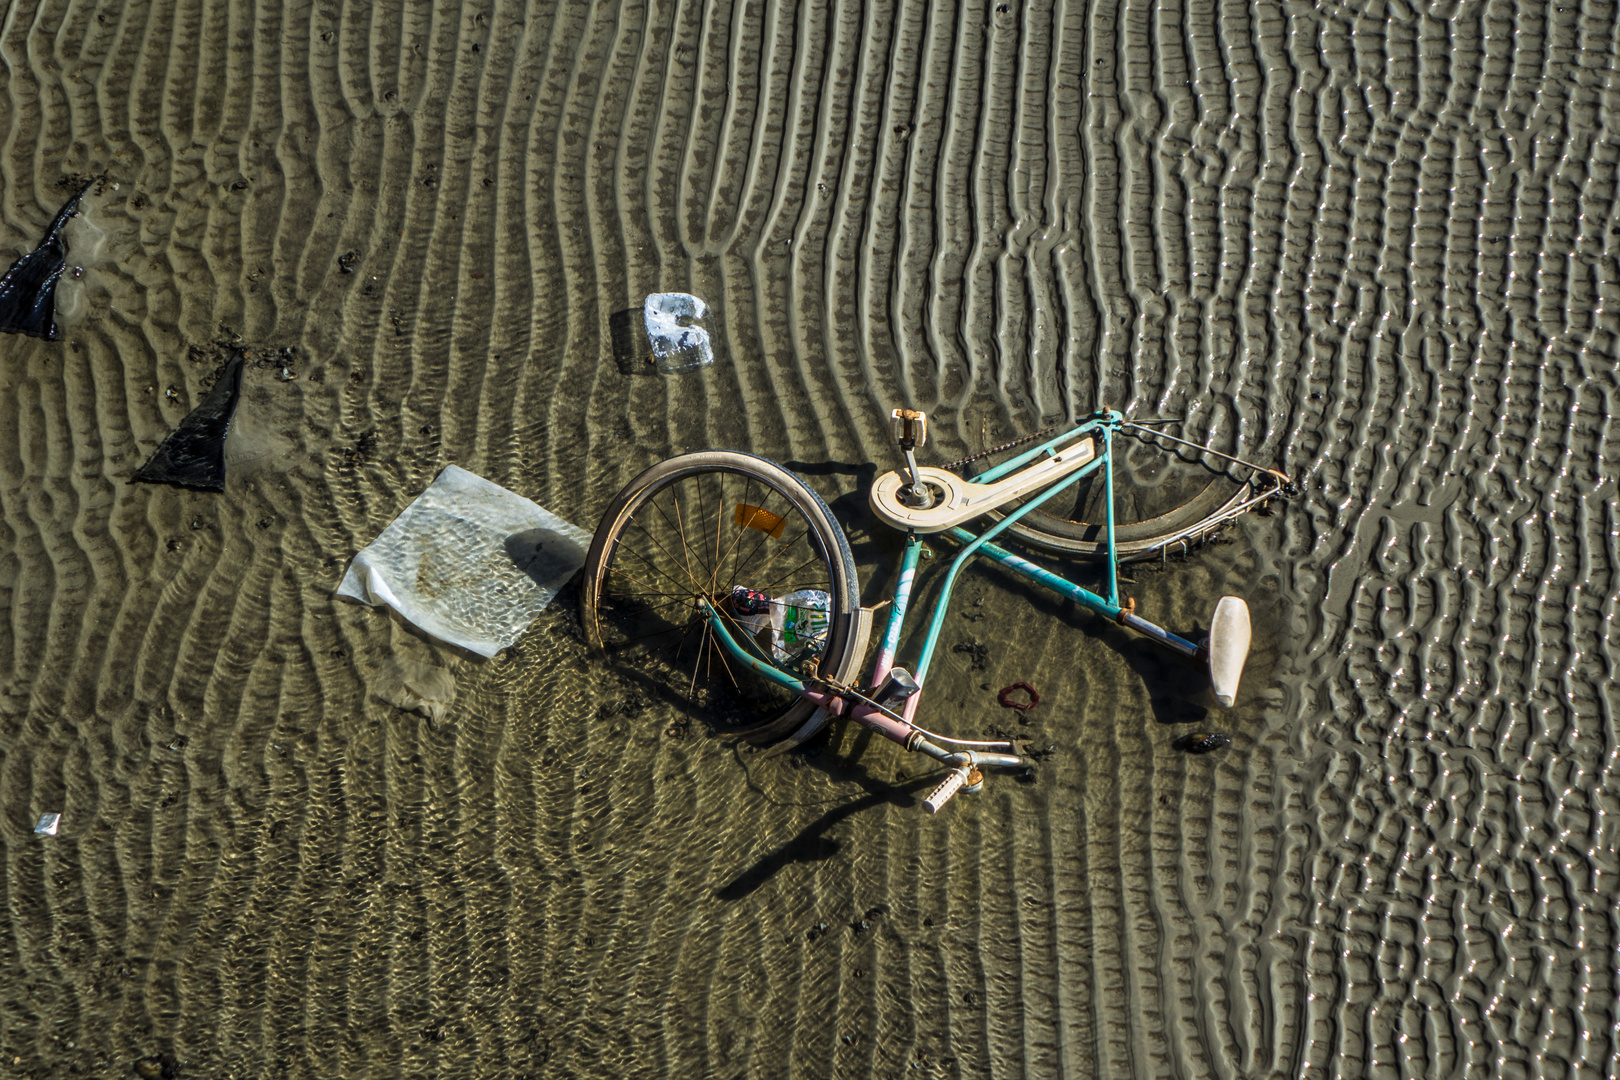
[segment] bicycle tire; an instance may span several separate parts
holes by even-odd
[[[1175,506],[1136,520],[1115,520],[1115,557],[1123,564],[1161,556],[1176,548],[1187,550],[1207,542],[1240,513],[1244,504],[1267,494],[1267,487],[1183,461],[1187,469],[1202,468],[1211,474],[1203,484],[1194,486]],[[1107,558],[1106,524],[1047,512],[1043,506],[1031,511],[1007,529],[1008,534],[1030,547],[1084,561],[1101,561]],[[974,462],[965,470],[969,479],[981,471]],[[998,522],[1006,515],[1004,509],[987,514]],[[1182,460],[1178,455],[1165,450],[1166,457]],[[1101,483],[1100,477],[1082,483]]]
[[[715,727],[783,729],[808,719],[816,705],[724,658],[696,604],[700,597],[721,605],[734,585],[776,592],[773,601],[803,587],[825,592],[830,600],[826,632],[818,656],[812,656],[796,674],[850,681],[857,666],[859,588],[853,557],[843,531],[824,500],[802,480],[772,461],[744,452],[709,450],[684,454],[653,465],[629,482],[604,511],[587,556],[581,598],[584,629],[592,645],[636,667],[644,683],[705,709],[705,718]],[[688,686],[685,662],[672,666],[668,636],[681,633],[677,656],[687,649],[691,632],[702,626]],[[761,657],[782,666],[777,637],[760,646],[763,628],[753,636]],[[809,567],[789,569],[790,580],[771,580],[808,551]],[[740,643],[749,630],[733,621],[729,628]],[[683,546],[678,558],[668,542],[678,535]],[[638,618],[653,628],[639,638]],[[701,504],[703,529],[692,513]],[[705,549],[692,555],[699,534]]]

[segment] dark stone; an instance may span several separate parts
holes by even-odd
[[[1194,754],[1202,754],[1211,752],[1229,745],[1231,740],[1229,735],[1218,733],[1195,733],[1180,737],[1172,744],[1175,749]]]

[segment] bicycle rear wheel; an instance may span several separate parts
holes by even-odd
[[[587,558],[582,594],[584,625],[590,640],[662,696],[702,708],[715,726],[756,726],[771,720],[784,727],[809,717],[815,705],[736,661],[717,642],[700,600],[721,613],[733,638],[757,657],[799,677],[816,676],[848,681],[856,664],[858,582],[847,539],[825,502],[799,478],[766,459],[734,451],[703,451],[679,456],[652,466],[629,483],[604,512]]]
[[[1194,459],[1190,453],[1174,451],[1128,429],[1114,439],[1115,537],[1118,561],[1135,562],[1194,547],[1211,539],[1236,516],[1281,490],[1273,474],[1255,469],[1256,480],[1239,476],[1237,466],[1214,468]],[[1032,547],[1088,561],[1106,559],[1106,481],[1100,470],[1077,483],[1071,495],[1061,495],[1021,518],[1007,532]],[[988,462],[969,465],[969,477],[990,466]],[[1004,514],[992,511],[991,517],[998,521]]]

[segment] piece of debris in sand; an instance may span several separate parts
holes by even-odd
[[[693,324],[707,316],[708,308],[704,301],[693,295],[682,293],[657,293],[647,296],[644,305],[644,320],[656,369],[663,374],[677,373],[712,363],[714,359],[713,347],[707,329]]]
[[[48,812],[42,814],[33,830],[35,834],[40,835],[53,836],[57,835],[61,814],[57,812]]]
[[[1017,682],[999,690],[997,697],[999,704],[1004,708],[1025,712],[1035,707],[1040,702],[1040,696],[1034,688],[1025,682]],[[1027,696],[1027,700],[1021,700],[1015,695],[1019,692]]]
[[[65,225],[78,211],[80,201],[99,177],[86,182],[59,211],[42,240],[34,250],[18,259],[0,280],[0,331],[23,334],[47,340],[59,340],[60,333],[55,321],[55,296],[57,284],[65,268],[67,249],[63,234]]]
[[[381,700],[403,711],[418,713],[436,724],[443,720],[455,698],[456,688],[454,677],[448,668],[417,660],[390,657],[378,672],[373,683],[373,694]]]
[[[368,546],[355,556],[336,593],[372,606],[387,606],[430,635],[488,658],[514,643],[583,564],[592,536],[517,494],[452,464]]]
[[[131,482],[161,483],[219,492],[225,490],[225,442],[241,391],[244,357],[239,354],[226,363],[217,382],[193,411],[187,415],[132,478]]]
[[[1214,732],[1210,733],[1196,733],[1183,736],[1175,740],[1172,744],[1174,749],[1193,754],[1205,754],[1228,746],[1231,742],[1231,737],[1224,733]]]

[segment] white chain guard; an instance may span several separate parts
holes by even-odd
[[[922,466],[918,470],[924,483],[943,491],[943,498],[927,509],[914,509],[901,502],[900,493],[911,480],[905,470],[890,471],[879,476],[870,488],[870,505],[877,516],[895,528],[923,533],[936,533],[964,523],[1063,478],[1093,460],[1096,456],[1095,439],[1086,437],[990,484],[973,483],[938,467]]]

